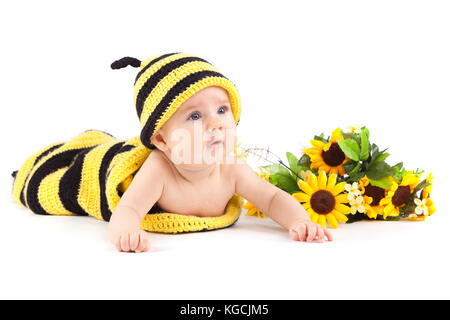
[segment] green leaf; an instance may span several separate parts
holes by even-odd
[[[369,142],[368,138],[369,136],[369,132],[367,128],[363,127],[361,130],[361,152],[360,156],[361,160],[366,160],[369,156]]]
[[[431,183],[426,182],[426,178],[425,180],[421,181],[416,187],[413,191],[412,193],[414,194],[418,191],[432,184],[429,184]]]
[[[379,149],[377,145],[373,143],[371,147],[371,160],[370,160],[369,165],[369,167],[372,163],[378,156],[380,154]]]
[[[375,161],[384,161],[389,155],[389,153],[381,153],[383,154],[379,154],[374,160]]]
[[[278,174],[273,175],[276,177],[277,185],[280,188],[289,193],[298,192],[299,190],[298,186],[295,179],[291,176],[287,176]]]
[[[341,136],[342,135],[344,139],[351,139],[356,140],[356,135],[352,133],[345,132],[341,132]]]
[[[322,134],[319,136],[315,135],[314,138],[314,140],[318,140],[324,142],[324,143],[328,143],[330,141],[324,138],[324,133],[320,133]]]
[[[297,166],[306,167],[308,167],[309,168],[311,164],[310,158],[307,154],[303,154],[300,158],[297,163]]]
[[[281,165],[275,164],[271,165],[269,165],[263,166],[261,167],[267,169],[270,171],[270,175],[272,175],[276,174],[281,175],[290,176],[290,171]]]
[[[351,159],[355,161],[359,161],[360,159],[360,151],[358,143],[354,140],[350,139],[347,139],[343,140],[338,140],[338,143],[341,150]]]
[[[273,185],[278,186],[278,177],[280,176],[276,175],[271,175],[270,177],[269,175],[269,180]]]
[[[343,167],[346,173],[352,172],[352,171],[356,166],[357,168],[357,166],[359,162],[351,161],[349,161],[344,164],[343,163]]]
[[[357,172],[358,172],[358,170],[360,167],[361,163],[359,161],[356,166],[347,174],[350,176],[351,176]]]
[[[406,173],[406,169],[404,168],[403,167],[403,162],[399,162],[401,163],[398,163],[392,167],[394,170],[394,172],[393,177],[397,180],[401,181]]]
[[[368,129],[364,126],[363,128],[362,126],[362,130],[366,130],[365,131],[367,135],[367,139],[368,138],[370,137],[370,133]]]
[[[295,174],[296,175],[299,176],[299,168],[297,164],[298,163],[298,159],[292,153],[288,152],[286,153],[286,157],[287,157],[290,169],[295,173],[294,178],[296,178]]]
[[[390,181],[389,176],[383,178],[378,180],[372,179],[369,178],[370,183],[371,185],[379,187],[385,189],[390,189],[391,185]]]
[[[403,162],[400,162],[396,164],[392,167],[395,167],[399,169],[399,170],[403,168]]]
[[[357,172],[353,174],[347,178],[347,182],[349,183],[358,182],[361,178],[365,176],[365,173],[363,172]]]
[[[383,161],[379,161],[372,163],[372,164],[368,169],[366,173],[367,177],[370,179],[376,180],[380,180],[383,178],[394,174],[394,169],[385,162]]]

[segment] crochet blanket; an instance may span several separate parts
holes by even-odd
[[[50,144],[28,158],[19,170],[13,172],[14,181],[13,190],[13,196],[17,203],[28,208],[36,214],[49,215],[72,215],[92,216],[100,220],[109,221],[122,195],[127,189],[136,173],[152,150],[142,145],[138,136],[132,138],[128,140],[118,140],[110,134],[97,130],[87,130],[69,141]],[[145,217],[141,225],[142,229],[153,232],[174,233],[211,230],[228,227],[235,223],[240,215],[243,202],[243,198],[235,193],[227,205],[224,214],[218,217],[201,217],[163,212],[156,203]]]

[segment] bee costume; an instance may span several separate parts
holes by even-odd
[[[227,91],[236,125],[239,121],[241,110],[240,96],[234,84],[206,60],[184,53],[171,53],[154,57],[141,61],[135,58],[126,57],[111,63],[111,69],[119,69],[128,66],[140,68],[134,83],[134,102],[141,126],[141,134],[128,140],[119,140],[110,134],[97,130],[88,130],[68,141],[59,142],[48,145],[29,157],[18,171],[11,173],[14,178],[13,196],[17,203],[26,207],[36,214],[49,215],[88,215],[104,221],[109,221],[122,195],[127,189],[136,173],[149,155],[156,147],[150,143],[150,139],[174,113],[182,103],[197,92],[208,86],[220,86]],[[223,215],[216,217],[201,217],[164,212],[156,203],[146,215],[141,225],[142,229],[153,232],[174,233],[213,230],[230,226],[239,218],[244,199],[235,193],[227,205]]]

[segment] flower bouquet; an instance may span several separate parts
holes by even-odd
[[[366,219],[391,220],[409,219],[414,220],[423,220],[436,211],[430,197],[432,176],[430,172],[425,180],[419,180],[424,171],[411,171],[404,169],[402,161],[392,166],[385,161],[390,154],[369,141],[369,130],[365,127],[350,127],[345,133],[339,128],[333,131],[331,137],[325,138],[323,133],[311,140],[311,148],[305,148],[299,159],[292,153],[286,152],[287,164],[267,149],[259,148],[246,148],[242,154],[246,157],[250,154],[265,158],[270,164],[259,167],[259,176],[287,192],[300,202],[308,213],[312,221],[326,227],[326,222],[332,228],[338,228],[338,222],[345,223]],[[255,215],[264,219],[265,215],[248,202],[244,206],[248,215]]]

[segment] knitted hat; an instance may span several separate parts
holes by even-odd
[[[140,139],[143,145],[151,149],[157,148],[149,140],[176,111],[181,104],[197,92],[209,86],[218,86],[224,88],[228,94],[235,123],[238,124],[241,111],[241,103],[239,94],[234,84],[217,70],[214,66],[204,59],[184,53],[170,53],[149,58],[143,61],[128,56],[111,63],[111,69],[119,69],[127,66],[140,67],[140,70],[136,77],[134,87],[134,100],[141,127]]]

